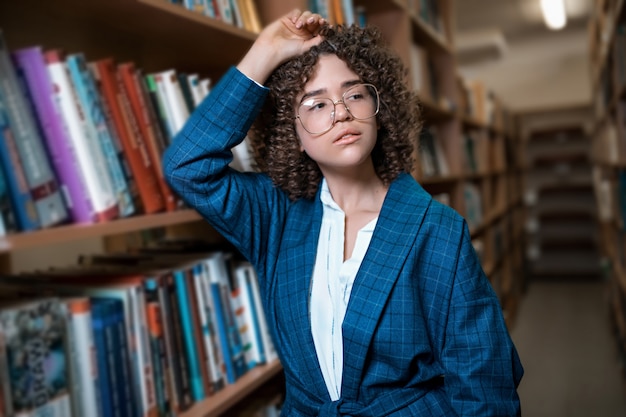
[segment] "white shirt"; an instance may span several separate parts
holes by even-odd
[[[323,205],[323,215],[312,281],[310,318],[313,338],[320,367],[330,396],[333,401],[340,399],[343,367],[343,356],[342,323],[345,315],[353,284],[357,273],[369,245],[377,221],[377,217],[362,228],[358,233],[351,258],[343,262],[345,230],[345,214],[333,199],[324,178],[321,185],[321,201]]]

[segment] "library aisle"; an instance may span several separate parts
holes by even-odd
[[[519,309],[517,319],[510,332],[518,350],[526,372],[519,389],[522,405],[522,416],[529,417],[626,417],[626,381],[622,377],[615,339],[610,323],[605,283],[601,281],[571,280],[531,281]]]

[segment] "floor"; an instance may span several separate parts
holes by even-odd
[[[518,315],[511,332],[525,369],[525,375],[519,388],[523,417],[626,417],[626,381],[623,377],[607,310],[607,303],[604,284],[599,281],[580,281],[570,282],[562,281],[539,281],[531,282],[518,310]]]

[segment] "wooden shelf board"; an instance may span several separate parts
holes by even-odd
[[[206,399],[195,404],[188,410],[180,414],[180,417],[213,417],[221,415],[225,413],[232,407],[273,377],[282,371],[282,366],[279,360],[274,360],[272,363],[255,367],[244,374],[235,384],[227,386]]]
[[[40,230],[9,235],[0,238],[0,253],[6,253],[16,250],[29,249],[84,239],[130,232],[185,223],[201,219],[200,215],[194,210],[186,209],[179,211],[137,216],[101,223],[91,224],[75,224],[58,226]]]

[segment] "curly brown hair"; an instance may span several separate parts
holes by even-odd
[[[333,54],[345,62],[360,78],[362,82],[374,84],[379,92],[381,104],[377,119],[379,127],[377,142],[372,152],[372,159],[377,174],[387,186],[402,172],[410,172],[414,161],[413,151],[421,125],[417,95],[409,89],[405,82],[406,69],[401,60],[388,46],[377,28],[339,25],[324,27],[320,34],[324,40],[306,52],[280,65],[269,78],[266,85],[270,90],[268,98],[251,131],[250,139],[256,163],[260,171],[267,173],[276,185],[286,192],[291,199],[312,198],[316,195],[322,175],[317,163],[301,150],[295,127],[295,100],[313,74],[320,55]]]

